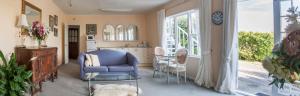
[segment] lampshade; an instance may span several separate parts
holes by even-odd
[[[18,22],[17,27],[27,27],[28,25],[28,23],[27,18],[25,14],[21,14],[19,17],[19,18]]]

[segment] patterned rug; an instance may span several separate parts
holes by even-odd
[[[93,93],[94,95],[92,96],[138,96],[137,93],[137,87],[130,85],[122,84],[124,85],[114,84],[109,84],[105,85],[95,84],[94,86],[93,84],[93,89],[94,89]],[[142,91],[139,87],[138,91],[139,91],[138,93],[139,95],[142,94]]]

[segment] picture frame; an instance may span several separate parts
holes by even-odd
[[[50,31],[54,31],[54,17],[51,15],[49,15],[49,23]]]
[[[86,34],[89,35],[96,35],[97,33],[97,24],[86,24]]]
[[[53,33],[54,31],[54,36],[57,37],[58,37],[58,29],[56,28],[54,28]]]
[[[42,22],[42,10],[38,7],[34,5],[29,2],[25,1],[27,0],[22,0],[21,11],[21,13],[26,15],[27,18],[31,18],[29,19],[27,19],[28,25],[31,26],[32,26],[33,22],[37,21]],[[25,30],[22,26],[21,30]],[[27,33],[29,34],[28,31]]]
[[[58,26],[58,16],[56,15],[54,15],[54,25],[57,26]]]

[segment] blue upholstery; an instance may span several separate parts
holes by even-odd
[[[113,66],[108,66],[109,71],[116,72],[128,72],[135,69],[134,68],[134,67],[127,64],[123,64],[125,65]]]
[[[83,81],[85,78],[85,73],[88,73],[97,72],[101,74],[102,73],[113,73],[120,72],[133,73],[132,75],[136,76],[137,78],[138,74],[138,70],[137,65],[139,63],[136,57],[130,53],[122,51],[118,51],[114,50],[102,49],[104,50],[92,51],[94,52],[80,53],[80,54],[78,58],[78,62],[80,65],[80,76]],[[93,54],[98,55],[99,60],[101,64],[101,67],[85,67],[84,60],[85,62],[85,54]]]
[[[82,69],[86,72],[108,72],[108,67],[106,66],[103,66],[99,67],[86,67]]]

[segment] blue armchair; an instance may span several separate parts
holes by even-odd
[[[126,73],[130,73],[128,74],[132,75],[137,78],[138,76],[138,69],[137,64],[139,64],[139,63],[136,57],[130,53],[128,52],[105,49],[102,49],[104,50],[92,51],[94,52],[80,53],[80,54],[78,58],[78,62],[80,65],[80,78],[83,80],[85,80],[85,73],[92,73],[96,72],[100,74],[105,74],[107,73],[112,74]],[[91,54],[98,55],[99,60],[101,65],[100,67],[91,67],[85,66],[85,54]]]

